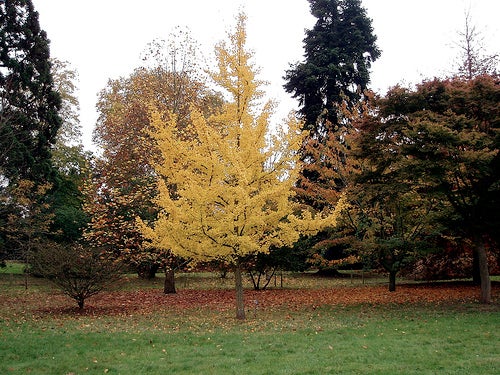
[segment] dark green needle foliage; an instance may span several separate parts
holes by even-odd
[[[61,121],[58,113],[61,105],[60,96],[54,89],[49,58],[49,41],[45,33],[40,27],[37,14],[30,0],[0,0],[0,257],[4,257],[10,246],[5,231],[6,219],[9,215],[20,216],[20,205],[13,204],[12,193],[23,179],[34,183],[33,187],[44,185],[48,182],[54,186],[55,171],[51,162],[51,153]]]
[[[338,125],[336,104],[347,101],[349,105],[355,105],[363,96],[363,92],[369,84],[369,70],[372,62],[380,56],[380,51],[376,45],[376,37],[373,32],[371,21],[362,5],[360,0],[309,0],[312,15],[318,19],[312,29],[306,31],[306,36],[304,40],[305,60],[292,65],[284,77],[286,81],[285,89],[299,100],[300,108],[299,112],[305,121],[305,127],[314,134],[318,135],[330,130],[328,127]]]
[[[60,95],[54,90],[49,59],[49,41],[46,34],[40,27],[37,14],[30,0],[8,0],[0,2],[0,98],[0,176],[11,181],[22,178],[38,181],[45,180],[52,173],[52,167],[50,162],[51,148],[62,121],[58,114],[61,104]]]

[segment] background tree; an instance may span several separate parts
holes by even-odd
[[[165,127],[161,114],[155,113],[156,138],[163,157],[162,163],[156,166],[156,172],[164,178],[160,182],[160,192],[156,202],[160,209],[159,217],[150,227],[143,223],[142,230],[153,246],[171,250],[181,256],[198,260],[222,259],[233,265],[235,273],[236,305],[236,318],[245,319],[242,278],[242,260],[246,255],[267,252],[271,246],[291,245],[298,237],[301,220],[297,217],[299,208],[291,200],[296,174],[297,151],[302,138],[298,128],[299,124],[291,118],[287,130],[271,136],[271,142],[265,142],[270,133],[269,119],[272,112],[272,103],[265,103],[261,109],[255,107],[262,95],[255,71],[250,61],[252,54],[245,49],[246,36],[245,25],[246,17],[240,13],[235,32],[229,35],[229,44],[221,43],[216,46],[218,70],[211,75],[216,84],[226,91],[230,99],[223,106],[221,112],[207,119],[197,110],[191,112],[192,126],[184,131],[177,127],[175,115]],[[313,232],[318,229],[311,221],[310,226],[302,229]],[[168,181],[175,189],[166,185],[163,181]],[[194,136],[185,137],[186,130]],[[306,212],[304,219],[309,217]]]
[[[459,39],[457,43],[459,51],[458,77],[468,79],[472,79],[481,75],[497,75],[500,61],[498,53],[490,54],[486,54],[481,33],[473,22],[471,12],[467,11],[465,15],[464,29],[458,33]]]
[[[86,299],[99,293],[112,285],[121,278],[123,269],[122,265],[115,259],[108,258],[105,253],[97,249],[74,243],[69,246],[64,246],[53,242],[51,246],[41,249],[35,255],[32,262],[42,275],[52,282],[68,296],[76,301],[80,309],[83,309]]]
[[[349,123],[343,115],[343,107],[352,110],[363,97],[369,83],[369,71],[371,63],[380,56],[371,22],[359,0],[310,0],[311,14],[318,19],[312,30],[307,30],[304,41],[305,61],[295,64],[285,74],[285,90],[299,100],[299,115],[304,121],[304,129],[309,132],[301,149],[302,170],[298,188],[299,195],[310,204],[322,207],[335,204],[345,184],[345,174],[348,169],[344,141],[349,130]]]
[[[61,104],[60,96],[54,88],[49,57],[49,42],[45,32],[39,28],[38,15],[30,0],[15,0],[0,2],[0,122],[1,176],[4,181],[13,181],[19,178],[45,182],[52,172],[51,157],[51,146],[55,141],[58,129],[61,125],[61,120],[58,114]]]
[[[74,146],[80,146],[82,134],[79,114],[80,112],[80,107],[78,99],[78,80],[79,82],[78,72],[73,68],[69,62],[60,60],[56,58],[50,58],[51,67],[51,71],[53,79],[54,90],[59,93],[61,100],[61,104],[59,112],[62,122],[57,134],[55,147],[56,149],[63,146],[69,147]]]
[[[15,184],[11,184],[8,188],[8,204],[9,210],[6,210],[7,214],[3,219],[2,231],[5,237],[5,242],[9,248],[9,258],[19,260],[25,263],[25,269],[26,273],[25,284],[26,288],[28,287],[27,278],[28,272],[31,271],[32,259],[37,252],[46,247],[52,234],[51,225],[53,221],[54,215],[47,201],[47,193],[52,186],[49,184],[40,185],[28,180],[18,180]]]
[[[83,190],[84,182],[89,178],[91,162],[93,157],[91,151],[85,151],[81,141],[81,127],[79,119],[79,105],[77,94],[78,73],[66,62],[52,59],[52,74],[54,78],[54,88],[61,95],[62,103],[59,114],[62,120],[62,125],[58,132],[52,151],[52,162],[56,170],[56,175],[54,187],[50,193],[50,199],[54,212],[54,221],[52,227],[53,231],[58,233],[55,239],[68,243],[81,240],[82,232],[88,221],[88,217],[83,209],[84,197]]]
[[[357,103],[362,97],[369,83],[369,70],[372,62],[379,58],[380,52],[376,45],[376,37],[373,33],[371,22],[361,4],[361,0],[309,0],[312,15],[318,19],[312,30],[307,30],[304,41],[305,61],[293,65],[286,73],[285,77],[286,81],[285,89],[299,100],[300,109],[299,113],[305,122],[303,126],[311,132],[311,136],[321,138],[325,136],[339,125],[337,116],[338,112],[335,106],[345,101],[351,106]]]
[[[305,271],[308,267],[307,261],[310,255],[310,249],[299,245],[301,244],[300,239],[290,246],[274,247],[270,247],[268,253],[260,252],[244,258],[242,263],[249,275],[255,290],[265,290],[274,278],[276,283],[277,274],[281,274],[280,283],[283,287],[282,271],[286,271],[301,272]]]
[[[486,244],[493,245],[498,236],[500,192],[499,118],[500,89],[496,77],[482,76],[469,80],[457,79],[425,81],[414,90],[397,87],[389,91],[386,97],[378,103],[378,129],[371,141],[375,146],[368,153],[382,153],[387,159],[382,165],[388,177],[395,170],[400,169],[394,160],[404,160],[406,173],[393,178],[393,184],[407,183],[424,194],[419,196],[429,201],[446,202],[440,212],[440,222],[447,227],[443,234],[451,233],[469,243],[478,256],[481,281],[481,301],[487,303],[491,301],[491,287],[487,259]]]
[[[401,120],[397,117],[380,118],[375,106],[370,110],[364,110],[363,115],[354,119],[353,124],[357,131],[351,134],[350,142],[352,146],[349,157],[355,159],[358,166],[357,172],[350,175],[349,184],[345,192],[349,205],[343,212],[343,221],[338,221],[347,236],[350,248],[363,260],[365,267],[374,268],[382,267],[389,275],[389,291],[396,291],[396,275],[400,270],[431,249],[440,227],[436,219],[437,212],[443,209],[439,199],[432,195],[428,195],[429,183],[415,177],[415,161],[401,150],[412,144],[413,140],[400,132]]]
[[[103,150],[102,157],[96,164],[97,172],[94,177],[93,200],[87,207],[92,218],[86,237],[96,246],[105,247],[125,258],[136,267],[141,277],[154,277],[156,271],[160,266],[164,267],[171,279],[174,264],[168,252],[142,247],[142,235],[135,226],[135,217],[139,216],[146,220],[152,220],[157,213],[151,202],[156,193],[156,176],[152,164],[158,161],[160,155],[149,135],[151,128],[149,112],[153,109],[164,113],[171,112],[177,116],[179,128],[188,126],[190,120],[189,115],[191,106],[210,112],[212,107],[217,105],[218,99],[207,87],[203,77],[195,43],[185,31],[181,30],[171,36],[168,42],[155,41],[149,45],[144,55],[144,67],[138,68],[128,77],[108,82],[107,86],[101,93],[98,104],[100,115],[94,134],[94,140]]]
[[[365,99],[365,92],[370,81],[369,72],[372,63],[380,56],[370,19],[359,0],[309,0],[312,14],[317,20],[313,28],[307,31],[304,40],[304,61],[291,66],[285,75],[285,90],[299,100],[299,115],[304,121],[304,129],[308,132],[301,148],[301,173],[296,188],[299,199],[320,210],[326,207],[333,208],[340,198],[347,183],[348,176],[354,166],[347,157],[349,146],[345,143],[351,128],[349,120],[343,113],[354,110],[359,102]],[[338,246],[327,247],[331,232],[322,232],[312,241],[313,245],[321,243],[322,253],[342,252]],[[337,253],[334,258],[344,256]]]
[[[140,236],[135,229],[134,218],[147,205],[154,193],[154,187],[149,166],[152,150],[146,144],[143,131],[148,125],[147,107],[148,101],[153,99],[148,72],[144,69],[137,69],[130,77],[108,82],[107,88],[101,92],[98,104],[100,116],[94,132],[94,140],[103,150],[102,157],[95,161],[92,183],[86,190],[89,195],[85,207],[91,221],[85,235],[86,239],[95,247],[106,248],[117,256],[127,256],[139,249],[141,240]],[[145,267],[137,269],[140,276],[154,275],[159,265],[155,260],[145,263]]]
[[[61,124],[61,120],[58,114],[61,104],[60,96],[54,89],[49,58],[49,42],[45,32],[40,29],[37,13],[30,0],[0,1],[0,214],[0,252],[5,258],[10,250],[6,235],[7,218],[11,215],[20,216],[20,206],[15,204],[16,199],[10,195],[21,187],[31,186],[33,192],[26,192],[26,196],[35,196],[39,188],[53,182],[54,170],[51,161],[51,148],[56,138],[57,132]]]

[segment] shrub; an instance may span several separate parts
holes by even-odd
[[[90,297],[97,294],[120,279],[122,272],[122,266],[120,262],[110,258],[98,249],[83,246],[80,244],[73,244],[68,246],[64,246],[60,244],[54,244],[37,252],[33,257],[33,268],[43,276],[52,282],[68,296],[76,301],[80,309],[83,309],[85,300]]]

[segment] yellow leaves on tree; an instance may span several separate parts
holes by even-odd
[[[293,200],[293,186],[297,177],[298,150],[303,140],[299,123],[291,115],[285,128],[272,129],[270,123],[273,107],[272,102],[265,103],[259,110],[257,100],[262,98],[261,83],[255,79],[255,71],[250,63],[253,54],[245,49],[245,16],[240,14],[235,32],[229,36],[229,46],[222,42],[216,46],[216,55],[218,62],[218,71],[212,74],[213,80],[230,95],[220,112],[207,118],[194,108],[191,113],[190,138],[179,133],[174,114],[166,115],[156,112],[151,115],[156,131],[152,135],[156,139],[163,158],[163,162],[155,166],[157,173],[162,177],[156,202],[160,209],[160,215],[151,227],[140,221],[144,236],[150,240],[152,246],[169,249],[178,255],[198,260],[204,260],[216,257],[224,259],[235,266],[238,305],[238,289],[242,294],[239,263],[240,257],[259,252],[267,252],[271,246],[289,245],[296,241],[300,233],[314,233],[331,221],[331,216],[327,219],[313,219],[312,213],[302,210]],[[241,305],[237,307],[237,318],[244,318],[244,311]],[[164,124],[163,118],[170,118],[171,122]]]

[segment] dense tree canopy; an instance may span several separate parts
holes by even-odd
[[[191,111],[192,125],[183,131],[176,126],[176,116],[171,115],[166,127],[159,113],[155,113],[156,137],[163,157],[162,163],[156,166],[156,172],[164,178],[160,182],[160,193],[156,201],[160,209],[160,215],[151,228],[143,224],[143,232],[153,246],[172,250],[177,254],[198,260],[221,258],[233,265],[236,273],[237,317],[241,319],[245,318],[241,274],[241,261],[244,256],[268,251],[271,246],[291,245],[298,237],[300,232],[316,232],[318,223],[307,219],[311,216],[304,211],[299,218],[300,209],[291,199],[293,193],[292,188],[296,178],[297,151],[302,139],[298,122],[290,118],[287,128],[272,135],[269,120],[272,113],[272,103],[267,102],[260,110],[258,106],[262,93],[251,62],[252,55],[246,48],[245,15],[240,15],[235,32],[229,35],[229,42],[217,45],[216,50],[218,69],[211,75],[218,86],[227,91],[230,99],[223,106],[220,112],[207,118],[197,110]],[[186,137],[186,131],[193,136]]]
[[[58,112],[61,105],[60,96],[54,89],[49,56],[49,42],[45,33],[40,27],[37,14],[30,0],[0,1],[0,253],[15,252],[16,244],[23,236],[12,236],[13,231],[20,234],[24,229],[11,227],[15,222],[8,219],[14,217],[24,217],[36,221],[35,212],[23,212],[25,205],[19,202],[27,200],[36,205],[33,199],[44,199],[38,193],[42,188],[45,192],[48,188],[47,181],[54,183],[54,170],[51,160],[51,148],[55,141],[61,122]],[[38,202],[45,207],[46,200]],[[9,238],[16,240],[9,244]]]
[[[382,268],[390,274],[389,291],[395,291],[395,278],[398,271],[415,261],[420,255],[432,248],[434,240],[440,228],[436,216],[443,207],[440,199],[428,194],[428,182],[415,176],[414,163],[402,149],[414,141],[400,133],[400,125],[398,121],[393,122],[391,117],[380,117],[378,101],[372,100],[371,105],[366,108],[362,115],[352,120],[355,131],[350,134],[350,143],[349,158],[354,159],[358,168],[348,177],[348,185],[345,191],[349,204],[339,224],[337,235],[347,236],[345,243],[363,262],[367,268]]]
[[[299,112],[305,122],[305,128],[317,137],[325,136],[327,132],[332,131],[339,125],[337,105],[345,101],[350,104],[355,104],[360,100],[369,82],[369,70],[372,62],[376,60],[380,54],[370,20],[361,4],[361,0],[309,0],[312,14],[317,20],[313,28],[306,31],[306,36],[304,40],[305,60],[294,65],[286,73],[285,78],[286,82],[285,89],[299,100],[300,108]]]
[[[78,73],[68,63],[52,58],[52,74],[54,78],[54,86],[57,92],[61,95],[62,103],[59,113],[62,120],[62,125],[58,132],[55,144],[52,149],[52,163],[56,171],[55,183],[50,194],[50,202],[54,212],[53,231],[57,233],[56,237],[58,241],[73,242],[81,239],[82,232],[87,223],[88,218],[83,209],[84,196],[83,187],[85,181],[91,173],[90,166],[92,155],[90,151],[85,151],[81,141],[81,127],[79,117],[79,102],[77,96]]]
[[[352,111],[364,97],[369,83],[369,70],[372,62],[376,60],[380,54],[369,18],[360,0],[310,0],[311,13],[317,20],[313,28],[306,31],[306,36],[303,42],[305,51],[303,62],[298,62],[287,71],[285,77],[285,90],[299,100],[299,115],[304,121],[304,128],[309,132],[301,148],[301,171],[300,180],[297,185],[297,191],[301,200],[319,209],[335,206],[346,184],[346,176],[353,166],[346,157],[348,145],[345,143],[347,135],[351,130],[345,111]]]
[[[149,133],[152,129],[149,113],[154,110],[175,115],[178,119],[177,126],[182,129],[189,126],[191,105],[208,113],[220,103],[220,99],[208,89],[201,75],[190,39],[183,35],[181,40],[174,39],[180,35],[175,35],[168,45],[153,43],[145,57],[146,66],[135,69],[131,76],[109,81],[107,87],[102,91],[98,102],[99,118],[94,133],[94,140],[102,149],[102,157],[96,162],[92,186],[86,187],[90,197],[86,210],[93,217],[85,237],[95,246],[103,246],[137,266],[140,276],[152,277],[160,265],[164,265],[165,254],[141,247],[142,237],[135,224],[136,215],[148,220],[154,219],[156,212],[151,202],[156,193],[156,174],[152,166],[162,158]]]
[[[454,234],[469,242],[478,256],[481,274],[482,292],[481,300],[488,303],[490,299],[490,286],[485,246],[496,238],[499,223],[500,183],[499,163],[500,129],[500,87],[497,80],[490,76],[480,76],[472,80],[458,79],[425,81],[414,90],[396,87],[377,103],[377,110],[361,123],[358,142],[359,154],[369,161],[356,182],[364,200],[369,197],[377,207],[381,218],[384,210],[396,209],[390,217],[410,229],[409,234],[418,233],[411,226],[418,225],[418,232],[430,234],[438,221],[443,228],[441,234]],[[384,222],[369,218],[368,227],[379,243],[386,238],[388,232],[394,225],[381,230]],[[396,247],[400,252],[403,248],[401,244]]]
[[[412,88],[394,87],[382,97],[368,91],[371,63],[380,56],[371,22],[360,0],[309,0],[311,12],[317,22],[304,38],[304,59],[285,71],[285,90],[299,101],[300,111],[280,125],[271,123],[275,103],[263,101],[263,82],[258,80],[252,52],[246,48],[245,15],[239,15],[235,31],[215,47],[216,67],[211,73],[200,67],[196,46],[188,34],[179,30],[168,43],[153,41],[143,55],[143,65],[125,77],[109,81],[97,100],[99,115],[93,138],[102,153],[95,157],[84,151],[81,143],[75,73],[66,63],[49,59],[49,42],[30,0],[0,0],[0,266],[6,255],[40,267],[38,274],[54,280],[83,306],[83,300],[99,290],[109,275],[114,279],[118,259],[134,265],[141,276],[153,276],[161,266],[166,272],[165,292],[175,292],[173,268],[181,261],[220,262],[235,271],[237,318],[244,318],[242,271],[249,270],[256,289],[266,287],[261,277],[279,268],[303,270],[311,264],[331,267],[362,262],[366,268],[384,268],[389,274],[389,288],[394,291],[396,273],[418,258],[447,247],[460,254],[465,249],[476,256],[481,284],[481,302],[492,301],[488,259],[498,256],[500,216],[500,96],[497,55],[484,55],[468,13],[460,46],[462,54],[458,72],[450,78],[426,80]],[[98,275],[96,290],[85,283]]]
[[[60,96],[54,89],[49,57],[49,42],[45,32],[39,27],[38,16],[30,0],[0,1],[0,149],[0,173],[3,179],[14,180],[18,178],[31,179],[35,181],[44,180],[50,175],[52,168],[50,161],[51,153],[50,147],[55,141],[58,129],[61,125],[61,120],[58,114],[61,104]]]

